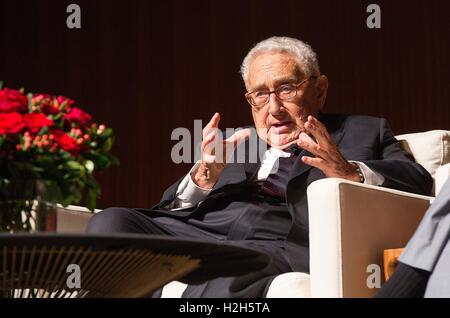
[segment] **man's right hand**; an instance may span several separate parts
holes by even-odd
[[[203,128],[203,139],[201,147],[201,161],[197,171],[193,171],[192,175],[192,179],[197,186],[206,189],[212,189],[218,180],[222,172],[232,156],[235,150],[239,145],[250,137],[251,129],[243,129],[236,132],[228,139],[224,140],[220,137],[221,132],[218,127],[220,120],[220,113],[215,113],[215,114],[207,125]]]

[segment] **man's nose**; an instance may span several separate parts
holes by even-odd
[[[269,113],[273,115],[277,115],[280,111],[283,105],[282,104],[282,103],[276,95],[275,93],[271,93],[269,97],[269,102],[268,100],[269,108]]]

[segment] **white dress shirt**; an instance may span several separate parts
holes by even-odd
[[[181,182],[178,187],[174,201],[168,206],[171,210],[188,208],[194,206],[204,200],[212,190],[210,189],[204,189],[196,185],[193,181],[191,175],[196,173],[199,165],[198,161],[191,169],[190,171]],[[271,172],[276,172],[277,168],[278,168],[276,164],[279,157],[290,157],[292,153],[285,152],[277,148],[271,147],[265,153],[261,161],[261,165],[257,174],[257,181],[265,181]],[[363,163],[355,161],[349,161],[357,163],[364,177],[365,184],[376,185],[376,186],[381,185],[384,181],[384,177],[370,169],[368,166]]]

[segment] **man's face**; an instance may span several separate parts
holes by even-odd
[[[252,106],[252,113],[254,121],[259,137],[264,140],[270,145],[274,147],[283,149],[297,140],[301,132],[305,131],[304,126],[309,115],[317,116],[318,112],[323,106],[325,100],[328,84],[326,76],[322,76],[307,81],[298,88],[296,96],[290,101],[280,101],[274,93],[270,95],[268,103],[264,107],[257,109]],[[272,91],[281,85],[290,83],[297,84],[306,79],[298,64],[298,60],[291,53],[271,52],[265,52],[256,56],[250,63],[247,81],[247,90],[251,92],[263,89]]]

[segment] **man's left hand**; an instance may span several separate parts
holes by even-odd
[[[354,163],[351,163],[344,159],[328,132],[325,126],[313,116],[308,116],[308,120],[305,124],[306,133],[302,131],[297,142],[298,146],[308,151],[317,157],[316,158],[305,156],[301,158],[304,163],[319,169],[328,177],[333,177],[346,179],[352,181],[360,182],[360,177],[357,171],[358,166]],[[314,141],[310,136],[310,135],[314,137]]]

